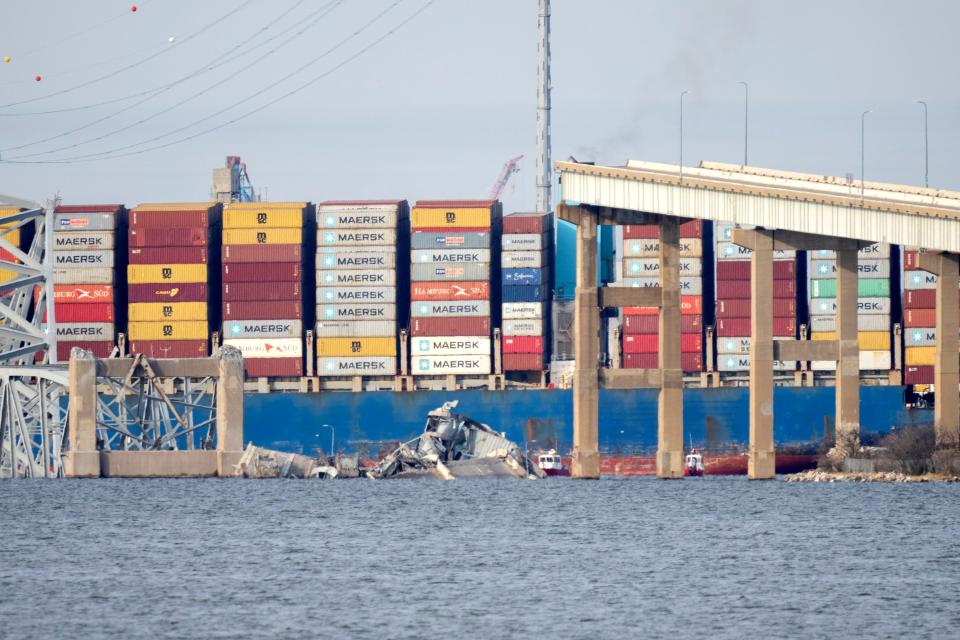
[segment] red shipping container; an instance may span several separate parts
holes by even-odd
[[[303,363],[302,358],[298,357],[292,358],[244,358],[244,366],[247,377],[299,377],[303,375]]]
[[[549,229],[551,220],[550,216],[546,214],[514,214],[503,217],[502,222],[503,234],[541,234]]]
[[[416,232],[431,233],[449,233],[453,232],[457,233],[480,232],[487,233],[491,231],[491,227],[458,227],[454,228],[446,227],[417,227],[412,231]]]
[[[280,262],[264,263],[226,264],[222,265],[222,279],[224,283],[241,282],[272,282],[289,281],[300,282],[301,272],[300,264],[295,262],[284,263]]]
[[[59,214],[80,213],[118,213],[124,206],[117,204],[92,204],[90,205],[61,205],[56,207],[55,213]]]
[[[928,290],[904,290],[904,307],[907,309],[936,309],[936,289],[930,289]]]
[[[718,300],[716,306],[716,314],[717,318],[750,318],[752,301],[750,299],[742,300],[733,299],[735,300]]]
[[[192,247],[163,247],[129,248],[128,253],[128,260],[130,264],[206,264],[208,260],[208,248],[203,246],[196,246]]]
[[[903,370],[904,374],[904,384],[934,384],[934,366],[923,365],[921,366],[904,366]]]
[[[718,279],[716,285],[716,295],[718,300],[723,299],[723,300],[742,299],[748,300],[752,297],[750,279],[742,280]]]
[[[702,315],[702,296],[681,296],[680,301],[681,315]],[[624,315],[659,315],[659,309],[655,307],[624,307],[623,310]]]
[[[703,357],[701,353],[686,352],[681,354],[681,370],[687,372],[695,372],[703,370]]]
[[[772,302],[773,313],[774,317],[781,318],[795,318],[797,310],[796,299],[778,298],[774,298]]]
[[[115,320],[114,311],[114,304],[110,303],[96,303],[92,304],[56,304],[55,309],[56,319],[58,323],[82,322],[103,323],[112,322]],[[47,317],[46,310],[44,310],[43,317],[43,322],[46,322]]]
[[[300,301],[273,301],[261,302],[257,301],[245,302],[222,302],[223,320],[263,320],[302,319],[302,305]]]
[[[622,331],[623,334],[641,334],[658,333],[659,327],[659,315],[633,315],[631,316],[624,316],[623,320]],[[681,315],[681,333],[690,334],[698,334],[702,333],[702,315]]]
[[[490,287],[489,282],[479,282],[451,282],[447,283],[411,282],[411,300],[416,301],[478,300],[490,300]]]
[[[278,282],[267,282],[259,283],[255,282],[243,283],[224,283],[222,293],[224,302],[249,301],[273,301],[277,300],[294,301],[300,301],[302,297],[301,284],[295,281],[282,281]]]
[[[255,245],[222,245],[222,263],[300,263],[302,258],[302,249],[300,244],[259,244]]]
[[[534,353],[540,354],[543,353],[543,338],[540,336],[506,336],[502,338],[502,350],[504,354],[510,353],[511,354]]]
[[[918,259],[919,252],[915,250],[903,250],[903,256],[904,270],[919,270]]]
[[[681,353],[702,353],[703,340],[701,334],[681,334]]]
[[[747,318],[734,318],[732,319],[718,319],[716,327],[716,335],[720,337],[751,337],[751,321]],[[796,334],[796,320],[793,318],[773,318],[773,335],[777,337],[794,337]]]
[[[410,336],[489,336],[491,329],[490,317],[452,317],[448,318],[440,317],[428,317],[424,318],[411,318],[410,323]]]
[[[542,371],[544,368],[544,355],[541,353],[503,353],[503,371]]]
[[[182,283],[180,284],[130,284],[127,291],[129,303],[162,302],[208,302],[208,291],[206,283]]]
[[[659,336],[656,334],[641,334],[635,335],[631,334],[623,335],[622,342],[622,348],[624,353],[649,353],[656,354],[659,350]]]
[[[796,298],[797,292],[796,280],[793,277],[788,279],[775,279],[773,282],[773,295],[775,299],[779,299]]]
[[[751,277],[751,261],[747,260],[725,261],[720,260],[716,264],[716,276],[718,281],[725,280],[742,280],[749,281]],[[786,280],[795,279],[796,273],[796,261],[792,259],[788,260],[773,260],[773,274],[775,280]]]
[[[623,228],[623,237],[626,239],[659,239],[659,225],[625,225]],[[703,220],[693,220],[680,225],[680,238],[702,238]]]
[[[909,327],[936,327],[936,309],[906,309],[904,312],[904,326]]]
[[[129,247],[162,247],[185,246],[209,246],[209,230],[205,228],[147,228],[145,229],[130,229],[128,235]]]
[[[152,341],[130,341],[129,346],[130,354],[142,354],[150,358],[186,358],[209,357],[209,345],[207,340],[156,340]]]
[[[58,341],[57,346],[58,362],[65,363],[69,361],[71,350],[75,347],[91,352],[96,358],[108,358],[113,350],[115,344],[111,341]]]
[[[66,285],[54,285],[54,300],[57,305],[65,303],[74,304],[89,304],[93,303],[110,304],[114,303],[114,289],[113,285],[80,285],[68,284]]]
[[[624,353],[622,360],[622,368],[627,369],[655,369],[659,368],[659,355],[656,353]]]
[[[129,227],[141,229],[150,228],[161,229],[209,227],[209,209],[195,210],[169,211],[134,210],[128,214]]]
[[[773,320],[773,335],[776,337],[796,337],[796,322],[795,318],[783,318],[775,317]]]

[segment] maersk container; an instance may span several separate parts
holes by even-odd
[[[317,287],[316,292],[316,300],[318,304],[325,303],[371,303],[392,304],[396,302],[396,287]]]
[[[717,370],[721,372],[736,372],[749,370],[751,359],[749,354],[734,355],[717,356]],[[797,361],[782,361],[774,360],[772,368],[776,371],[794,371],[797,367]]]
[[[131,340],[128,344],[130,354],[142,354],[151,358],[200,358],[209,356],[209,344],[207,339],[189,340],[174,340],[170,339],[148,340]]]
[[[54,251],[73,250],[111,250],[115,248],[114,231],[56,231],[54,234]]]
[[[391,208],[384,207],[379,210],[372,209],[368,210],[328,209],[318,205],[317,218],[317,227],[322,228],[398,228],[398,213],[396,205]]]
[[[112,269],[114,266],[114,252],[110,250],[84,251],[69,250],[67,251],[55,251],[53,254],[55,268],[108,268]]]
[[[552,238],[547,234],[508,234],[504,233],[501,238],[501,245],[504,251],[528,251],[541,252],[549,248]]]
[[[858,263],[858,274],[860,278],[889,278],[891,264],[889,259],[884,260],[880,259],[872,259],[868,260],[860,260]]]
[[[250,245],[232,245],[224,244],[221,249],[221,254],[224,265],[240,263],[300,263],[302,259],[302,248],[300,244],[272,244]]]
[[[448,249],[489,249],[491,245],[491,233],[486,231],[448,232],[414,231],[411,235],[411,248],[415,250]]]
[[[61,322],[58,320],[56,331],[58,340],[77,341],[108,341],[112,343],[115,338],[115,331],[113,322]]]
[[[504,216],[502,220],[503,234],[541,234],[548,231],[552,228],[552,219],[549,213],[515,213]]]
[[[428,336],[489,336],[491,331],[491,322],[489,317],[448,318],[432,317],[425,318],[410,318],[410,335],[415,337]]]
[[[909,271],[904,273],[904,288],[915,290],[929,290],[936,289],[937,280],[937,276],[926,272],[918,271]]]
[[[659,259],[653,258],[628,258],[624,260],[624,277],[650,277],[659,275],[660,265]],[[687,277],[698,276],[702,275],[702,260],[699,258],[681,258],[679,262],[679,269],[681,277]]]
[[[317,304],[317,320],[329,321],[338,320],[396,321],[397,308],[396,304],[372,304],[350,303],[348,304]]]
[[[411,252],[411,264],[467,264],[490,263],[491,253],[489,249],[436,249],[434,250],[415,250]]]
[[[128,265],[127,272],[129,284],[159,283],[202,283],[207,281],[207,265],[199,264],[167,264],[163,265]]]
[[[502,338],[501,346],[503,354],[536,353],[544,353],[544,339],[540,336],[509,336]]]
[[[315,325],[315,333],[318,338],[339,337],[397,337],[398,330],[396,321],[390,320],[385,321],[367,320],[326,320],[321,318]]]
[[[207,321],[187,321],[185,322],[128,322],[128,336],[131,341],[147,340],[151,341],[206,340],[209,333]]]
[[[862,371],[889,371],[892,367],[892,358],[889,351],[859,351],[859,369]],[[810,366],[812,371],[836,371],[836,361],[811,361]],[[907,367],[905,363],[904,370],[906,371]]]
[[[542,319],[513,319],[502,321],[502,335],[507,336],[544,336]]]
[[[339,338],[318,338],[316,342],[316,355],[323,357],[380,357],[397,355],[397,339],[393,336],[388,337],[361,337]]]
[[[491,351],[491,341],[489,337],[475,336],[442,336],[438,337],[422,336],[410,340],[410,353],[415,356],[447,356],[465,354],[484,354],[489,355]]]
[[[660,243],[658,239],[632,240],[628,239],[623,241],[623,251],[625,257],[658,258],[660,253]],[[703,255],[702,240],[698,238],[680,238],[680,257],[700,257]]]
[[[302,228],[304,221],[304,206],[278,207],[265,203],[258,209],[237,209],[235,204],[231,203],[225,206],[223,213],[223,219],[222,224],[224,229],[279,228]]]
[[[866,314],[858,314],[857,320],[859,331],[889,331],[891,324],[891,317],[888,315]],[[809,326],[811,331],[823,332],[836,330],[836,315],[821,315],[811,316]]]
[[[209,228],[203,227],[201,228],[130,228],[128,234],[128,243],[130,247],[161,247],[184,246],[209,246]]]
[[[858,250],[858,258],[862,260],[865,259],[888,259],[890,256],[890,245],[887,243],[878,243],[864,247]],[[836,253],[832,250],[812,250],[808,252],[812,259],[836,259]]]
[[[412,356],[411,361],[411,375],[456,375],[489,374],[491,370],[489,355],[469,354],[460,354],[449,356]]]
[[[116,229],[116,215],[112,213],[54,213],[54,231],[109,231]]]
[[[549,268],[540,269],[532,268],[504,268],[501,272],[502,285],[544,285],[549,286]]]
[[[234,321],[224,321],[223,326],[223,338],[289,338],[298,337],[303,334],[302,320],[236,320]]]
[[[913,328],[903,332],[904,342],[907,347],[935,346],[936,342],[936,328]]]
[[[397,284],[396,269],[365,269],[363,270],[317,270],[316,275],[317,286],[326,287],[393,287]]]
[[[114,302],[114,287],[111,285],[94,285],[71,284],[67,285],[54,285],[54,300],[56,304],[91,304],[98,303],[102,304]]]
[[[330,376],[386,376],[395,375],[397,371],[397,357],[392,356],[388,357],[322,357],[317,359],[316,375],[325,377]]]
[[[502,316],[504,320],[523,319],[541,319],[544,317],[543,312],[544,303],[538,302],[524,302],[508,303],[506,302],[502,304]]]
[[[254,301],[236,302],[224,301],[222,305],[223,320],[254,320],[297,319],[302,318],[302,305],[300,301]]]
[[[342,247],[357,246],[396,246],[397,240],[396,230],[392,229],[327,229],[319,232],[317,238],[317,245]]]
[[[316,256],[316,266],[318,270],[336,270],[343,269],[350,270],[395,269],[396,265],[396,252],[387,250],[369,251],[343,251],[338,249],[318,248]]]
[[[490,316],[490,301],[422,301],[412,303],[410,309],[412,317],[467,317]]]
[[[153,322],[172,321],[208,320],[207,304],[203,302],[163,302],[161,303],[129,303],[128,308],[128,320],[133,321]]]
[[[490,300],[490,283],[478,281],[477,282],[423,283],[411,283],[411,301],[471,300]]]
[[[208,288],[206,283],[191,283],[187,284],[129,284],[127,291],[128,303],[177,302],[206,302],[208,298]]]
[[[302,291],[300,283],[295,281],[263,281],[261,282],[252,282],[236,283],[224,282],[222,288],[222,300],[231,302],[242,301],[270,301],[274,300],[297,301],[302,300]]]
[[[245,358],[298,358],[303,356],[303,342],[301,338],[271,338],[267,339],[257,338],[228,338],[223,341],[224,346],[231,346],[237,348]]]
[[[545,286],[532,286],[517,285],[513,286],[503,286],[501,289],[501,298],[503,303],[528,302],[540,302],[545,301],[549,298],[551,290]]]
[[[411,264],[411,280],[415,282],[472,281],[489,280],[491,269],[489,263],[466,263],[454,265],[428,264]]]
[[[130,248],[128,252],[128,263],[133,264],[165,264],[169,263],[192,264],[208,264],[208,248],[204,246],[197,247],[164,247]]]
[[[718,355],[729,355],[750,354],[751,346],[752,339],[748,337],[724,337],[717,339],[716,346]]]
[[[508,268],[543,268],[548,259],[547,253],[535,251],[504,251],[500,254],[503,267]]]
[[[209,208],[174,210],[160,210],[144,209],[137,207],[128,214],[129,227],[141,229],[150,228],[163,228],[167,229],[178,228],[197,228],[210,226]]]
[[[702,295],[702,287],[703,279],[699,276],[695,277],[681,277],[680,282],[680,290],[683,295],[692,295],[697,296]],[[623,279],[623,285],[632,288],[644,288],[659,287],[660,283],[659,276],[655,277],[642,277],[632,278],[628,277]]]

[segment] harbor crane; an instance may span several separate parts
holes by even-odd
[[[507,161],[504,165],[498,177],[489,194],[489,199],[494,200],[498,200],[506,186],[511,176],[515,173],[519,172],[519,162],[524,158],[522,154]]]

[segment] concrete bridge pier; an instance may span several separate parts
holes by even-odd
[[[232,477],[243,453],[244,413],[244,369],[243,358],[237,349],[221,349],[219,360],[219,375],[217,382],[216,428],[217,434],[217,474],[221,477]]]
[[[658,402],[658,447],[656,459],[656,477],[663,479],[683,478],[684,458],[683,433],[683,383],[681,359],[680,256],[679,228],[680,220],[675,217],[662,217],[659,222],[660,246],[660,268],[659,272],[661,295],[658,344],[661,374]]]
[[[594,208],[580,207],[576,235],[576,285],[574,297],[574,350],[575,364],[573,379],[573,414],[574,424],[572,464],[572,477],[582,479],[598,479],[600,474],[600,460],[598,448],[599,378],[598,374],[600,317],[597,277],[597,231],[598,217]]]
[[[835,394],[835,446],[838,454],[845,457],[856,452],[860,446],[860,395],[858,321],[858,253],[859,245],[856,240],[840,239],[836,250],[837,320],[837,337],[838,347]]]
[[[101,476],[100,452],[97,446],[97,409],[98,401],[96,379],[97,379],[96,360],[90,352],[75,349],[69,361],[68,376],[70,393],[68,402],[69,450],[64,457],[64,472],[66,477],[81,478],[95,478]]]
[[[749,437],[748,478],[753,479],[772,479],[775,475],[775,458],[773,428],[774,422],[773,394],[774,390],[773,373],[774,350],[773,337],[773,253],[774,243],[772,234],[757,231],[753,236],[751,260],[751,338],[749,420]]]
[[[958,353],[958,307],[960,300],[957,284],[960,273],[960,255],[946,253],[919,253],[919,266],[923,270],[937,275],[936,302],[936,345],[934,379],[936,398],[934,410],[934,421],[937,449],[956,449],[960,447],[960,364]]]

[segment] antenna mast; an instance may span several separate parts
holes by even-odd
[[[550,92],[551,88],[550,69],[550,0],[539,0],[539,29],[538,98],[537,123],[538,127],[536,172],[537,180],[537,212],[550,212],[552,208],[551,186],[552,182],[551,153],[551,136],[550,113],[551,109]]]

